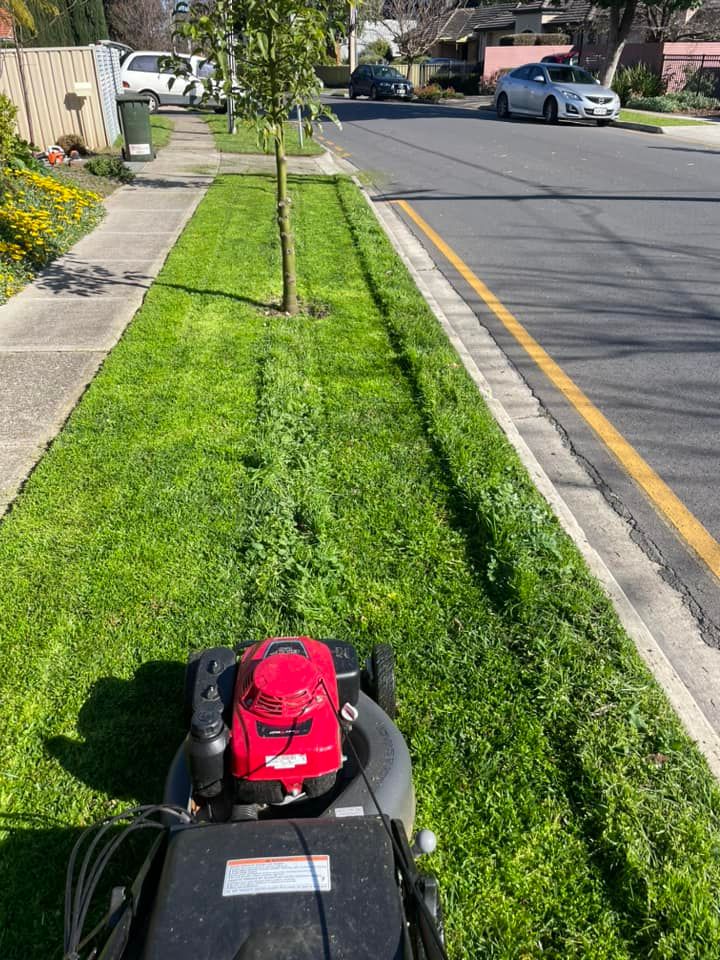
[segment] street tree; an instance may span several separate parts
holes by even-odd
[[[437,38],[450,14],[446,0],[385,0],[383,7],[385,22],[399,48],[401,58],[408,64],[408,76],[411,65],[425,55]]]
[[[254,123],[259,143],[265,148],[274,146],[277,187],[277,217],[282,255],[283,311],[291,315],[298,312],[295,252],[291,220],[291,198],[289,194],[285,140],[285,125],[299,105],[303,110],[303,127],[307,136],[313,135],[313,121],[331,112],[320,102],[321,87],[314,68],[322,60],[333,23],[329,4],[313,0],[215,0],[211,3],[193,3],[186,21],[178,26],[179,32],[191,38],[198,52],[209,54],[221,71],[220,83],[225,96],[232,99],[237,115]],[[218,81],[209,80],[210,89]]]
[[[693,6],[684,4],[680,6],[672,0],[661,0],[646,5],[646,14],[649,30],[648,39],[653,42],[669,42],[693,40],[714,40],[720,38],[720,10],[715,4],[697,3]]]
[[[595,7],[606,10],[608,14],[608,45],[602,79],[604,86],[611,86],[626,43],[632,27],[643,5],[640,0],[595,0]],[[663,16],[668,19],[676,12],[696,5],[702,0],[662,0]]]
[[[173,23],[172,16],[172,5],[166,0],[110,0],[106,4],[106,13],[112,38],[122,42],[137,50],[163,50],[171,47]]]

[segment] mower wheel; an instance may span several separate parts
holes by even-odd
[[[397,713],[396,700],[396,691],[393,650],[389,644],[382,643],[374,646],[367,664],[369,678],[370,696],[391,719],[395,718]]]

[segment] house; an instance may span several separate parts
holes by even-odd
[[[0,44],[4,43],[13,42],[15,38],[14,31],[13,19],[7,10],[0,9]]]
[[[582,29],[586,26],[592,4],[586,0],[567,0],[563,3],[550,0],[534,0],[534,2],[501,4],[487,7],[465,8],[453,11],[440,31],[436,42],[427,54],[434,57],[449,57],[470,62],[483,62],[485,47],[500,45],[504,39],[514,34],[563,34],[569,37],[571,42],[576,41]]]

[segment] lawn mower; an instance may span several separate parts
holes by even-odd
[[[416,858],[435,849],[435,836],[425,829],[412,839],[415,805],[409,751],[396,725],[393,656],[388,644],[377,645],[362,668],[352,643],[298,637],[273,637],[237,648],[215,647],[191,655],[186,670],[185,705],[188,733],[170,765],[162,804],[131,809],[84,831],[70,858],[66,890],[64,960],[446,960],[437,880],[417,869]],[[112,888],[109,908],[91,932],[85,933],[93,898],[110,859],[129,836],[150,828],[158,833],[131,886]]]

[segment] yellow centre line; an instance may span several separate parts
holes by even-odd
[[[681,536],[718,579],[720,579],[720,545],[670,488],[530,334],[515,317],[452,249],[405,200],[394,201],[433,243],[484,302],[554,385],[566,398],[614,455],[627,472],[644,491],[661,514],[674,526]]]

